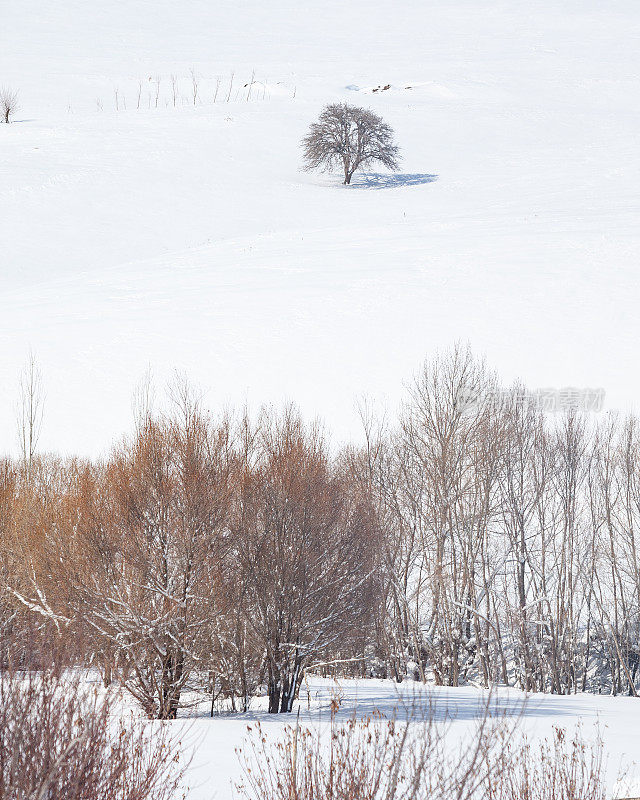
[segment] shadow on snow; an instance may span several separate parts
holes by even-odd
[[[341,700],[337,718],[344,721],[355,715],[360,718],[371,717],[395,718],[406,721],[418,721],[427,717],[442,721],[479,721],[488,709],[490,716],[513,718],[525,717],[534,718],[578,716],[588,710],[575,697],[572,702],[557,695],[535,696],[527,698],[515,689],[490,692],[470,689],[454,689],[447,687],[432,688],[416,684],[387,687],[387,691],[381,692],[363,685],[342,693],[337,685],[301,687],[299,703],[295,706],[300,708],[302,718],[321,720],[330,718],[332,701],[336,689]],[[228,712],[220,714],[217,718],[252,720],[278,720],[285,721],[295,719],[295,714],[270,715],[262,709],[253,709],[244,714]],[[191,709],[180,716],[193,717],[202,716],[202,710]]]
[[[434,182],[438,179],[438,175],[434,174],[418,173],[413,174],[401,173],[365,173],[354,176],[350,185],[352,187],[374,189],[381,189],[420,185],[426,184]]]

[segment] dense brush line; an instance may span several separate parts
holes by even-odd
[[[270,712],[290,711],[306,670],[319,669],[403,679],[408,675],[441,684],[506,683],[531,691],[637,693],[640,644],[640,571],[635,533],[640,517],[640,458],[637,420],[572,412],[548,416],[519,386],[505,392],[491,372],[466,350],[458,349],[424,364],[396,423],[387,425],[365,413],[366,445],[333,453],[318,427],[306,425],[294,409],[215,421],[183,386],[172,415],[154,415],[142,406],[134,433],[103,462],[35,456],[28,447],[21,461],[4,460],[0,470],[0,614],[4,659],[36,664],[42,640],[52,635],[67,643],[69,661],[100,666],[106,683],[118,680],[152,717],[174,718],[189,689],[210,692],[211,704],[244,709],[262,686],[268,694]]]

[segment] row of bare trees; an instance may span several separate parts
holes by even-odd
[[[192,67],[187,78],[173,73],[167,78],[159,74],[150,75],[145,79],[139,79],[134,90],[122,90],[118,87],[114,91],[115,107],[116,111],[127,110],[127,96],[129,96],[129,108],[133,107],[131,97],[132,92],[135,98],[135,107],[138,111],[146,105],[148,109],[163,107],[174,107],[189,105],[197,106],[209,103],[245,102],[268,99],[270,94],[267,82],[257,80],[253,69],[250,79],[240,80],[233,70],[228,77],[204,78]],[[102,99],[97,99],[97,110],[103,110]],[[162,88],[168,86],[166,91]]]
[[[0,484],[0,526],[5,639],[25,649],[21,660],[32,658],[31,636],[20,635],[21,624],[31,633],[34,619],[78,643],[76,658],[99,665],[107,682],[117,678],[151,717],[174,719],[188,689],[209,689],[214,701],[220,698],[245,708],[259,685],[267,687],[270,712],[290,711],[306,668],[362,637],[372,622],[378,532],[373,506],[330,456],[320,429],[305,426],[294,409],[264,413],[256,423],[211,420],[184,388],[177,396],[176,411],[169,416],[141,415],[135,434],[102,463],[35,458],[16,464],[4,462]]]
[[[640,522],[640,430],[638,421],[604,414],[599,418],[574,406],[562,414],[549,414],[520,386],[502,390],[495,376],[463,348],[428,363],[415,381],[398,425],[389,431],[366,418],[367,448],[352,455],[361,480],[375,496],[384,538],[384,603],[387,613],[381,650],[395,675],[401,676],[408,660],[419,677],[453,685],[472,680],[487,685],[500,680],[529,690],[565,693],[581,690],[637,693],[640,652],[640,572],[636,536]]]
[[[31,436],[23,436],[23,460],[2,462],[0,469],[0,614],[4,647],[25,664],[37,661],[38,642],[44,631],[73,644],[69,659],[100,667],[106,683],[118,680],[152,717],[173,718],[184,704],[208,691],[212,704],[244,710],[262,686],[272,712],[291,710],[305,672],[314,669],[435,681],[444,684],[503,682],[530,690],[564,693],[581,690],[637,693],[640,683],[640,569],[636,531],[640,522],[640,429],[638,420],[589,415],[575,408],[561,415],[548,415],[520,386],[505,391],[484,364],[460,348],[423,365],[397,422],[389,424],[364,413],[365,445],[334,452],[318,426],[307,426],[293,408],[218,420],[206,414],[185,385],[176,390],[171,414],[153,414],[141,403],[134,433],[101,462],[38,456]],[[23,387],[23,430],[39,431],[39,387],[31,370]]]

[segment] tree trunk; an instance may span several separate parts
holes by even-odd
[[[280,708],[280,713],[287,713],[291,711],[292,702],[292,689],[291,682],[288,676],[283,681],[283,685]]]
[[[169,651],[164,661],[162,676],[161,693],[158,717],[159,719],[172,720],[177,718],[177,713],[181,694],[180,685],[182,677],[184,665],[184,652],[177,653]]]
[[[284,677],[283,682],[280,710],[281,713],[290,713],[293,709],[293,704],[297,694],[303,675],[303,671],[298,660],[296,659],[292,674]]]
[[[107,655],[101,653],[102,669],[103,684],[106,689],[111,685],[112,681],[112,667],[111,658]]]
[[[278,713],[280,709],[280,698],[281,694],[280,683],[274,679],[270,679],[268,686],[268,694],[269,700],[268,713]]]

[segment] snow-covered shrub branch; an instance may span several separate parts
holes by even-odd
[[[21,672],[5,668],[0,676],[0,797],[7,800],[15,798],[64,798],[68,800],[169,800],[177,795],[184,768],[178,765],[180,753],[177,743],[171,741],[167,730],[157,729],[150,735],[138,724],[113,724],[113,696],[101,694],[85,682],[67,672],[60,676],[50,669],[39,672]]]

